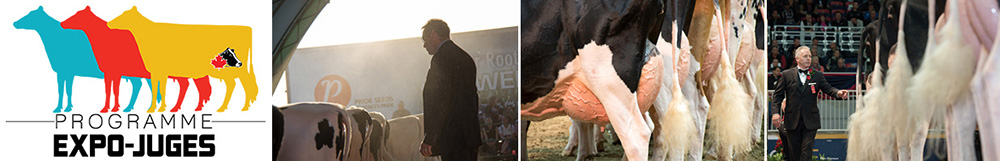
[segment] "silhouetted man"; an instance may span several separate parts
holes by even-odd
[[[477,160],[478,147],[481,143],[478,115],[478,107],[479,101],[476,84],[476,65],[472,57],[450,40],[450,30],[446,23],[439,19],[430,19],[423,28],[423,46],[432,57],[430,68],[428,71],[423,93],[425,137],[419,151],[425,156],[435,156],[440,155],[443,161],[457,160],[468,161]]]

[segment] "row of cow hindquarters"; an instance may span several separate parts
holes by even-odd
[[[401,117],[388,120],[380,113],[356,107],[344,107],[338,104],[326,103],[297,103],[281,107],[275,107],[274,118],[278,118],[273,123],[276,131],[272,132],[275,153],[274,160],[339,160],[343,161],[370,160],[438,160],[438,157],[425,157],[420,154],[418,149],[424,136],[423,115],[419,114]]]

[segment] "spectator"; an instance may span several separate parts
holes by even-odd
[[[811,62],[812,64],[810,68],[812,68],[816,69],[821,72],[825,72],[826,71],[824,67],[819,63],[820,58],[817,56],[813,56]]]
[[[848,72],[847,68],[846,67],[845,61],[843,58],[839,58],[837,59],[836,60],[836,64],[829,68],[829,71],[832,72]]]
[[[793,5],[785,5],[782,10],[781,13],[782,18],[785,20],[784,24],[787,25],[793,25],[798,23],[796,18],[797,18],[791,6]]]
[[[827,17],[824,15],[820,15],[818,19],[819,23],[819,26],[825,27],[830,26],[830,23],[828,21],[828,17]],[[825,30],[824,28],[823,30]]]
[[[843,16],[843,13],[840,12],[836,12],[834,15],[833,19],[831,20],[834,27],[835,26],[847,26],[846,21]]]
[[[855,17],[851,17],[848,21],[848,26],[851,27],[864,27],[863,22],[862,22]]]
[[[785,69],[785,65],[787,65],[788,64],[787,59],[784,55],[780,54],[779,53],[777,46],[775,46],[771,48],[770,53],[771,53],[768,58],[770,63],[771,62],[773,63],[769,64],[770,68],[774,68]]]
[[[768,86],[768,90],[774,90],[777,84],[776,85],[776,81],[781,77],[781,73],[780,75],[782,69],[778,67],[772,67],[770,68],[772,73],[768,76],[768,80],[769,84]],[[772,63],[776,63],[777,60],[773,60]]]
[[[812,42],[810,45],[811,53],[813,53],[817,56],[824,57],[826,56],[826,54],[819,46],[819,38],[814,38],[813,37]]]
[[[828,69],[835,65],[836,61],[843,58],[840,51],[839,50],[837,51],[833,51],[831,56],[828,58],[825,59],[829,62],[825,62],[824,64]]]
[[[803,31],[815,31],[812,29],[816,28],[812,26],[818,26],[818,23],[815,22],[811,14],[807,14],[806,16],[799,25],[804,26],[805,26]]]

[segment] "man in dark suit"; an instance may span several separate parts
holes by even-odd
[[[482,143],[480,136],[480,127],[478,117],[478,109],[479,101],[476,84],[476,65],[472,57],[450,40],[450,30],[445,22],[439,19],[430,19],[423,28],[423,46],[432,57],[425,84],[423,94],[425,137],[419,151],[425,156],[436,156],[440,155],[442,160],[448,161],[453,160],[477,160],[478,148]]]
[[[817,131],[820,127],[819,111],[817,105],[817,94],[821,92],[831,96],[843,98],[847,96],[847,91],[837,89],[829,85],[819,70],[809,68],[812,60],[812,56],[808,47],[802,46],[794,50],[797,63],[796,67],[783,71],[782,76],[778,81],[771,103],[772,123],[776,126],[784,126],[787,133],[790,154],[788,157],[793,161],[799,160],[804,161],[811,160],[812,154],[813,141]],[[782,100],[786,100],[786,107],[783,121],[782,115],[778,113]]]

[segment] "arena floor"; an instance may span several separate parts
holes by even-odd
[[[565,116],[561,116],[538,122],[532,122],[527,133],[526,144],[527,144],[528,160],[555,160],[564,161],[575,160],[575,155],[571,156],[562,156],[560,155],[567,142],[569,129],[572,123],[569,117]],[[621,145],[615,145],[608,143],[605,151],[599,153],[595,160],[600,161],[610,160],[615,161],[620,160],[624,154]],[[740,158],[734,160],[764,160],[764,142],[759,142],[751,152],[738,156]],[[704,160],[712,160],[710,156]],[[604,136],[607,138],[607,134]]]

